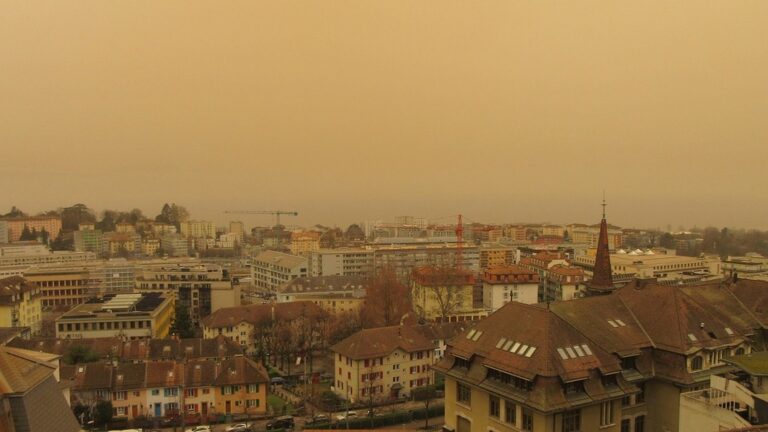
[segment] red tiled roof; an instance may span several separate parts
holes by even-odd
[[[413,352],[429,350],[436,348],[431,340],[427,339],[422,332],[413,326],[389,326],[362,330],[330,347],[332,351],[354,359],[362,359],[386,356],[399,348],[406,352]]]
[[[324,318],[327,314],[324,310],[311,301],[298,301],[294,302],[265,304],[230,307],[218,309],[213,313],[203,319],[203,326],[210,328],[220,328],[234,326],[242,322],[247,322],[255,326],[264,325],[270,322],[273,318],[277,321],[293,321],[303,315],[312,319]]]

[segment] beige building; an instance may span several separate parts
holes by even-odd
[[[109,295],[99,299],[94,299],[78,306],[56,319],[56,338],[62,338],[85,339],[90,338],[119,337],[128,339],[145,338],[163,338],[168,335],[174,312],[173,300],[158,293],[138,294],[125,294]]]
[[[8,232],[8,240],[12,242],[19,241],[25,226],[30,230],[36,230],[39,234],[43,229],[48,233],[50,239],[55,239],[61,230],[62,226],[60,218],[51,216],[36,216],[34,217],[4,218]]]
[[[321,249],[314,251],[309,254],[309,275],[313,277],[318,276],[334,276],[332,275],[369,277],[373,274],[374,264],[374,252],[372,249],[360,248],[336,248],[334,249]]]
[[[332,315],[349,312],[358,312],[364,303],[367,289],[370,280],[366,278],[350,276],[319,276],[321,277],[300,278],[294,279],[278,289],[277,296],[277,303],[284,303],[298,301],[311,301]]]
[[[161,243],[160,239],[154,238],[143,238],[141,241],[141,254],[145,256],[151,257],[157,255],[161,249]]]
[[[736,368],[725,363],[724,357],[751,353],[753,343],[761,347],[765,342],[759,331],[767,322],[760,320],[761,290],[768,290],[768,283],[757,286],[751,281],[726,287],[718,283],[686,287],[667,286],[649,281],[636,281],[608,295],[552,303],[545,307],[511,302],[448,344],[446,357],[434,368],[445,375],[445,429],[453,431],[524,431],[547,432],[606,431],[614,432],[675,431],[687,432],[690,421],[683,401],[687,394],[708,388],[711,376],[732,373]]]
[[[600,224],[591,225],[575,224],[567,225],[567,230],[571,243],[585,244],[592,248],[597,248],[600,229]],[[621,248],[623,243],[623,232],[621,228],[609,224],[607,230],[609,250],[613,251]]]
[[[479,247],[479,266],[481,270],[483,270],[494,267],[498,267],[510,265],[515,263],[516,248],[504,245],[492,243],[485,243]]]
[[[155,265],[147,266],[141,270],[141,274],[136,279],[136,290],[140,292],[166,292],[175,297],[175,306],[187,309],[193,325],[198,326],[203,317],[207,316],[218,309],[239,306],[241,294],[240,285],[234,285],[228,271],[218,265],[208,264],[197,264],[193,265],[174,263],[159,266]]]
[[[414,326],[393,326],[362,330],[338,343],[331,348],[334,355],[334,391],[341,397],[350,401],[382,401],[411,395],[415,388],[426,386],[435,383],[431,367],[435,360],[435,345]]]
[[[484,271],[482,279],[483,285],[483,306],[490,312],[494,312],[510,301],[516,301],[529,304],[533,304],[538,302],[539,281],[539,275],[532,270],[516,265],[493,267]]]
[[[273,251],[264,251],[253,259],[252,268],[252,276],[255,287],[274,292],[277,288],[295,278],[309,276],[308,265],[308,259],[305,257]]]
[[[186,221],[180,223],[180,231],[181,235],[187,238],[216,238],[216,228],[214,223],[210,221]]]
[[[321,235],[319,232],[311,231],[300,231],[291,233],[291,242],[289,246],[291,254],[296,255],[307,256],[312,252],[320,249],[320,239]]]
[[[559,264],[548,268],[546,290],[545,296],[548,301],[555,301],[570,300],[582,297],[586,294],[587,289],[584,271],[579,267],[572,267]]]
[[[422,320],[440,322],[451,322],[478,319],[488,314],[482,306],[474,307],[474,277],[471,273],[448,267],[422,267],[414,270],[411,298],[414,311]]]
[[[36,335],[40,333],[42,329],[41,291],[39,287],[24,278],[16,276],[0,279],[0,327],[29,327],[32,335]]]
[[[60,306],[73,306],[83,303],[99,293],[99,286],[94,274],[94,266],[74,266],[48,265],[31,267],[23,273],[25,278],[39,287],[41,292],[41,306],[44,308]]]
[[[693,257],[677,255],[657,254],[651,251],[634,250],[629,252],[622,251],[610,255],[610,259],[614,283],[619,284],[627,283],[635,278],[656,278],[660,283],[687,284],[705,282],[722,278],[722,264],[718,256]],[[595,255],[578,255],[573,258],[572,265],[584,268],[587,278],[591,277],[595,261]]]

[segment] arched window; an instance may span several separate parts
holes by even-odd
[[[697,356],[692,359],[691,365],[691,369],[695,371],[697,370],[701,370],[703,365],[703,361],[702,357],[698,356]]]
[[[742,347],[740,347],[736,349],[734,355],[741,355],[745,354],[745,349]]]

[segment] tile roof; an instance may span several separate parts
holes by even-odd
[[[220,328],[238,325],[240,322],[246,322],[256,326],[268,324],[273,318],[277,321],[292,321],[304,315],[313,319],[324,318],[328,314],[321,308],[310,301],[298,301],[294,302],[263,304],[231,307],[219,309],[203,319],[203,325],[208,328]]]
[[[354,359],[362,359],[386,356],[399,348],[406,352],[414,352],[434,349],[436,345],[414,326],[391,326],[378,328],[364,329],[330,347],[332,351]]]
[[[370,279],[359,276],[353,276],[334,275],[330,276],[306,277],[296,278],[278,288],[279,292],[284,294],[293,293],[308,293],[313,292],[318,293],[332,291],[352,291],[360,289],[366,289],[370,284]]]
[[[5,394],[23,394],[37,386],[54,373],[55,368],[48,364],[47,360],[42,358],[35,353],[24,350],[6,347],[0,347],[0,395]]]

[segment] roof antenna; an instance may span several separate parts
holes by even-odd
[[[605,219],[606,217],[606,210],[605,212],[606,207],[605,190],[603,190],[603,195],[602,208],[603,206],[602,218]]]

